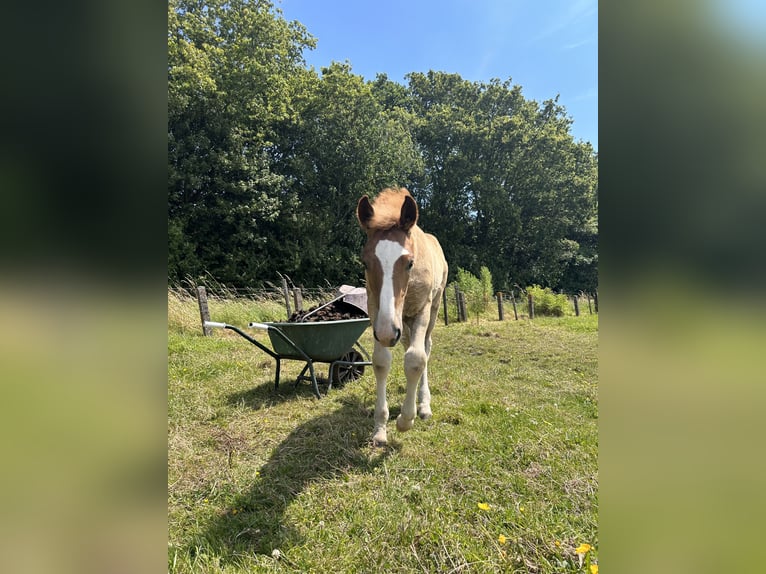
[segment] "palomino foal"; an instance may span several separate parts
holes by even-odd
[[[372,359],[377,393],[374,419],[375,423],[373,441],[374,445],[385,445],[387,441],[386,426],[389,414],[386,396],[386,384],[392,361],[391,348],[401,339],[405,347],[404,366],[407,383],[405,399],[396,422],[397,430],[403,432],[412,429],[415,419],[417,390],[417,413],[423,420],[431,416],[427,368],[431,347],[431,334],[436,321],[443,291],[447,283],[448,266],[436,237],[425,233],[417,226],[418,212],[417,204],[405,188],[397,189],[384,189],[372,203],[366,195],[360,199],[357,206],[357,217],[362,228],[367,233],[367,241],[362,254],[365,270],[369,313],[375,341]]]

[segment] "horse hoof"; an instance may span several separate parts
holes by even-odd
[[[387,445],[387,435],[385,429],[377,432],[373,436],[372,441],[373,447],[383,447]]]
[[[418,415],[421,420],[426,420],[432,417],[432,412],[429,410],[422,410],[420,411],[419,411]]]
[[[414,417],[411,419],[407,419],[403,418],[401,414],[396,418],[396,427],[399,432],[404,432],[408,431],[413,428],[414,422]]]

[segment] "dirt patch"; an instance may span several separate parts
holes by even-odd
[[[288,322],[310,322],[333,321],[367,318],[367,314],[357,307],[341,300],[329,304],[325,307],[318,305],[306,310],[293,313],[288,320]]]

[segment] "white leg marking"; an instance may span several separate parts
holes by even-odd
[[[374,347],[372,360],[374,373],[376,378],[376,399],[374,419],[375,425],[372,439],[375,446],[387,445],[387,435],[386,426],[389,415],[386,393],[387,376],[390,370],[392,359],[391,351],[376,341]]]
[[[416,412],[416,394],[419,382],[426,363],[426,354],[424,350],[417,346],[413,345],[406,351],[404,359],[404,367],[407,380],[406,395],[402,405],[401,412],[397,419],[397,430],[403,432],[411,429],[414,423]]]
[[[426,361],[421,378],[418,393],[418,416],[422,419],[428,419],[432,414],[430,406],[430,390],[428,384],[428,361],[430,357],[431,341],[431,337],[427,336],[425,343]]]

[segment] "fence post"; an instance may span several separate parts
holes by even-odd
[[[445,326],[449,324],[447,305],[447,299],[446,288],[444,288],[442,294],[442,299],[444,314],[444,318]]]
[[[296,312],[299,312],[303,310],[303,305],[302,292],[301,288],[297,287],[293,289],[293,293],[294,307]]]
[[[210,321],[210,317],[205,286],[197,286],[197,297],[200,313],[200,315],[204,336],[212,336],[212,328],[204,326],[206,321]]]
[[[597,290],[594,294],[594,308],[596,313],[598,313],[598,294]]]
[[[462,317],[460,301],[460,292],[459,287],[456,282],[454,286],[456,303],[457,315],[457,321],[460,322],[463,320]]]
[[[460,322],[460,316],[459,295],[459,288],[456,282],[454,286],[456,303],[457,313],[457,321]]]
[[[591,304],[591,298],[590,293],[587,294],[587,298],[588,304],[589,314],[593,315],[593,312]]]
[[[511,299],[513,307],[514,312],[515,320],[518,321],[518,316],[515,298],[513,291],[513,289],[511,289]]]
[[[285,302],[287,314],[287,318],[289,319],[291,315],[291,310],[289,296],[289,291],[286,277],[281,276],[282,284],[282,290]]]
[[[573,297],[574,302],[574,306],[575,314],[578,318],[580,314],[578,301],[578,297],[579,296],[575,295]]]
[[[503,299],[503,295],[502,292],[498,291],[496,295],[497,299],[498,309],[499,321],[503,321],[504,319]]]
[[[458,291],[458,305],[460,318],[458,319],[462,322],[467,322],[467,316],[465,299],[465,295],[462,291]]]
[[[528,293],[528,307],[529,317],[530,319],[534,319],[534,304],[533,297],[532,293]]]

